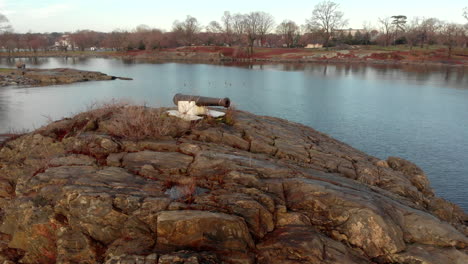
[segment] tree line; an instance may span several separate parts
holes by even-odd
[[[446,45],[451,53],[454,46],[466,47],[468,42],[468,23],[464,25],[442,21],[436,18],[415,17],[410,20],[404,15],[397,15],[379,18],[376,25],[365,24],[360,30],[346,29],[348,22],[338,3],[326,0],[317,4],[312,11],[311,17],[301,25],[291,20],[286,20],[276,23],[274,18],[271,14],[261,11],[246,13],[232,13],[226,10],[219,21],[212,21],[206,26],[201,25],[197,19],[189,15],[183,20],[174,21],[172,29],[168,31],[141,25],[130,31],[126,30],[115,30],[111,32],[98,32],[91,30],[80,30],[69,33],[28,33],[24,34],[14,33],[5,16],[0,14],[0,46],[10,52],[21,50],[46,51],[52,48],[64,50],[84,50],[96,47],[121,51],[136,50],[153,50],[195,45],[238,46],[248,47],[248,51],[252,54],[254,46],[269,47],[304,47],[310,44],[318,44],[328,47],[344,45],[380,45],[385,46],[405,44],[411,48],[415,46],[424,47],[435,44]],[[466,8],[460,12],[468,20],[468,9]]]

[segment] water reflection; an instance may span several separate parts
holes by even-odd
[[[62,65],[87,65],[87,63],[91,58],[86,57],[67,56],[63,57],[52,58],[46,57],[36,57],[14,58],[4,58],[0,60],[1,64],[4,66],[13,68],[18,61],[24,62],[31,68],[35,68],[52,64],[52,60],[58,62]]]
[[[468,86],[468,77],[463,67],[441,67],[414,65],[368,65],[355,63],[347,64],[302,63],[274,64],[227,63],[223,64],[145,63],[129,60],[69,57],[65,58],[31,58],[29,64],[39,68],[55,68],[66,67],[105,72],[110,75],[132,77],[134,81],[91,82],[60,86],[29,88],[6,87],[0,88],[0,133],[6,133],[9,129],[36,128],[46,122],[45,115],[57,119],[81,111],[92,102],[120,98],[141,102],[145,101],[152,106],[170,106],[172,97],[176,92],[222,97],[228,96],[238,108],[259,114],[277,116],[311,126],[370,154],[382,158],[390,156],[400,156],[415,162],[425,170],[438,194],[461,205],[468,209],[465,190],[468,185],[468,165],[468,139]],[[0,64],[13,68],[16,60],[1,59]]]
[[[0,133],[4,133],[6,132],[8,128],[4,127],[3,126],[6,126],[6,124],[5,120],[9,120],[8,116],[9,116],[10,109],[9,108],[12,102],[6,90],[10,88],[0,87],[0,124],[2,125],[2,131]]]
[[[354,77],[374,78],[390,80],[401,79],[420,84],[426,82],[435,82],[441,84],[447,85],[454,88],[468,89],[468,76],[466,67],[439,66],[431,65],[421,65],[405,64],[401,65],[387,64],[362,64],[358,63],[338,64],[316,63],[312,64],[300,63],[291,63],[287,64],[272,64],[252,65],[226,64],[229,66],[242,67],[261,70],[266,69],[284,71],[301,71],[306,73],[331,77],[356,76]]]

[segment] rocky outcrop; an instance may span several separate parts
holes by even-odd
[[[306,263],[468,263],[468,217],[459,207],[435,196],[423,171],[409,161],[394,157],[379,160],[305,126],[272,117],[262,117],[239,111],[235,113],[234,124],[210,118],[192,124],[165,115],[161,109],[118,106],[80,114],[72,119],[58,121],[27,135],[6,142],[0,150],[0,262],[13,263]],[[137,120],[143,115],[150,115],[155,127]]]
[[[132,80],[129,78],[110,76],[103,73],[63,68],[57,69],[21,69],[23,70],[3,69],[0,73],[0,86],[18,85],[29,86],[35,86],[59,84],[68,84],[78,82],[90,81],[109,80],[121,79],[124,80]]]

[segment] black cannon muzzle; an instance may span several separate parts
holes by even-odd
[[[174,96],[173,101],[175,105],[178,105],[179,100],[180,101],[195,101],[196,106],[221,106],[226,107],[226,108],[230,106],[230,99],[228,98],[220,98],[206,97],[190,95],[186,95],[178,93]]]

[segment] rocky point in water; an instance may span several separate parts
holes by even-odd
[[[86,71],[64,68],[59,68],[55,69],[0,69],[0,86],[22,85],[23,86],[38,86],[58,84],[68,84],[78,82],[121,79],[124,80],[132,80],[130,78],[111,76],[103,73],[90,71]]]
[[[209,119],[198,122],[187,122],[165,115],[164,110],[134,106],[108,106],[50,124],[36,131],[6,142],[0,150],[0,263],[153,263],[334,263],[349,264],[382,263],[457,264],[468,263],[468,216],[457,206],[435,196],[423,171],[411,162],[393,156],[384,161],[370,156],[311,128],[281,119],[256,115],[240,111],[231,111],[224,120]]]

